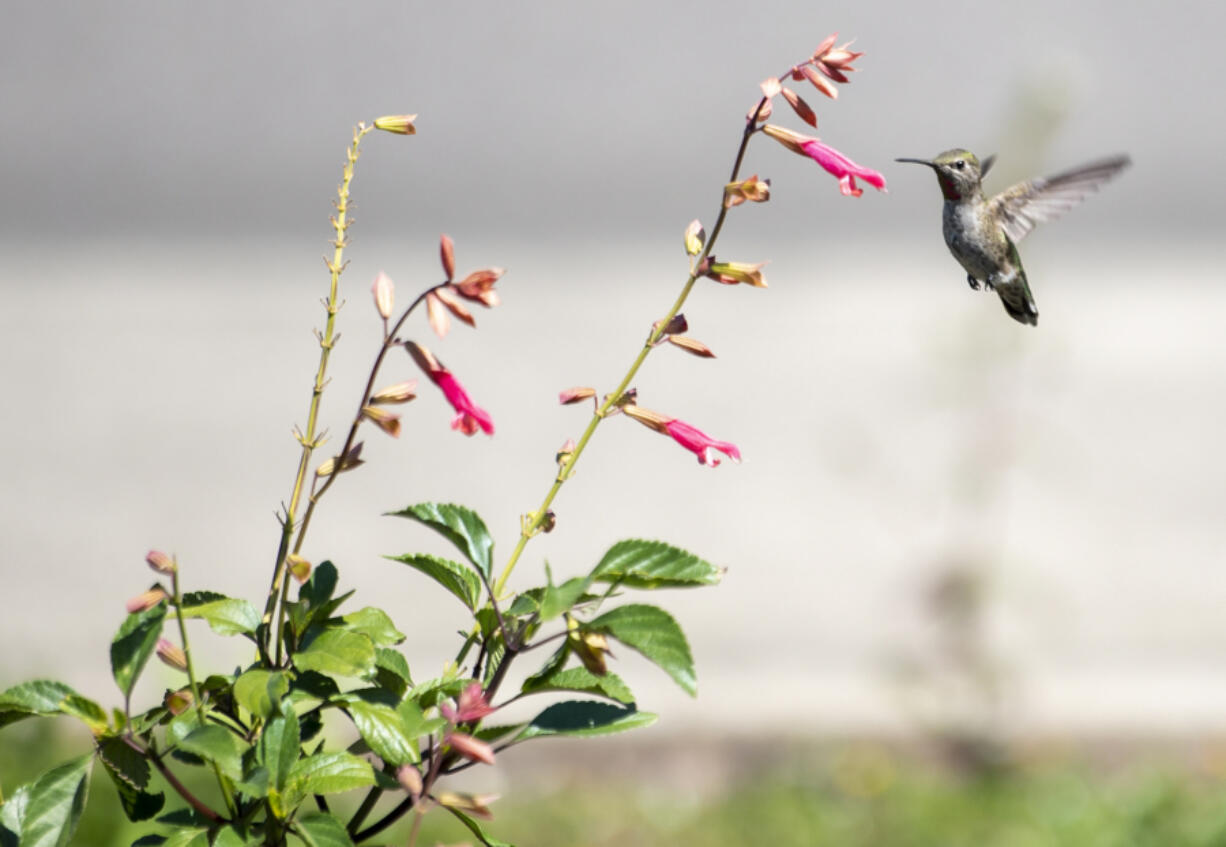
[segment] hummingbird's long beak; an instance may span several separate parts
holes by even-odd
[[[929,160],[915,158],[896,158],[895,161],[902,163],[914,163],[924,165],[935,168],[935,163]]]

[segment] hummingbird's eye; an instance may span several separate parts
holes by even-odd
[[[965,160],[956,160],[954,163],[955,168],[960,170],[964,169],[965,165]]]

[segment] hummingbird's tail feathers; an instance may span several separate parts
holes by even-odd
[[[1033,326],[1037,326],[1038,320],[1038,311],[1032,299],[1028,297],[1018,298],[1014,296],[1015,290],[1013,286],[1005,286],[997,289],[1006,312],[1016,321]]]

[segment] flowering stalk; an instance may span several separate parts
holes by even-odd
[[[345,266],[343,254],[347,239],[350,186],[363,138],[376,127],[360,123],[354,130],[336,202],[336,213],[331,219],[335,233],[333,258],[326,263],[330,273],[330,288],[326,308],[325,330],[317,335],[321,351],[309,409],[306,431],[295,433],[302,448],[292,492],[281,519],[282,530],[274,573],[263,614],[264,638],[270,637],[279,588],[284,584],[288,586],[286,560],[296,527],[296,520],[314,450],[322,443],[317,434],[319,408],[326,381],[326,374],[330,353],[336,341],[335,319],[340,307],[339,282]],[[282,643],[278,637],[276,649],[279,663]]]

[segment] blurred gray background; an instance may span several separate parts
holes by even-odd
[[[775,182],[770,204],[735,209],[718,251],[725,259],[768,260],[769,290],[700,285],[686,310],[693,332],[720,355],[711,363],[661,349],[637,380],[641,401],[739,444],[747,462],[708,470],[667,441],[624,419],[604,425],[557,504],[559,530],[532,543],[515,576],[519,587],[586,569],[618,537],[660,537],[730,568],[722,588],[660,596],[692,636],[702,692],[693,702],[631,655],[618,668],[673,733],[698,728],[885,732],[954,724],[1010,733],[1222,730],[1226,714],[1226,522],[1226,355],[1221,145],[1224,6],[1210,3],[720,3],[7,3],[0,94],[3,386],[0,427],[6,473],[0,491],[0,686],[49,675],[111,703],[107,647],[128,599],[152,581],[141,560],[150,546],[177,552],[187,585],[262,600],[276,546],[275,507],[288,495],[298,455],[289,428],[304,421],[326,286],[327,219],[352,124],[384,113],[419,112],[417,137],[370,136],[354,182],[355,224],[325,422],[343,427],[378,339],[368,286],[382,268],[405,298],[438,279],[437,234],[454,236],[460,270],[502,264],[504,305],[439,341],[414,327],[496,419],[497,437],[466,439],[446,429],[451,412],[427,384],[398,441],[368,432],[367,465],[328,495],[305,553],[335,560],[360,602],[386,606],[404,632],[415,675],[428,678],[452,655],[462,610],[432,585],[379,554],[444,549],[422,529],[379,513],[424,500],[468,502],[487,518],[504,556],[552,480],[554,450],[586,424],[586,411],[556,406],[556,390],[577,383],[610,390],[686,276],[680,233],[694,216],[710,225],[757,82],[803,58],[834,29],[867,53],[837,103],[808,93],[824,140],[886,175],[890,193],[843,199],[831,177],[765,138],[752,144],[745,168]],[[957,146],[1001,154],[988,188],[1124,150],[1136,164],[1117,184],[1027,240],[1022,249],[1043,321],[1036,331],[1010,322],[993,295],[971,292],[940,240],[940,195],[930,173],[892,161]],[[245,649],[198,632],[197,646],[221,666],[246,660]],[[417,376],[407,358],[394,358],[383,382]],[[168,682],[151,672],[144,697]]]

